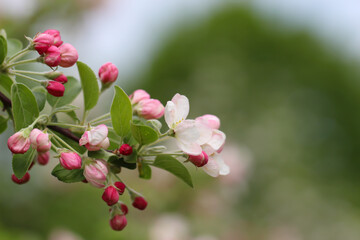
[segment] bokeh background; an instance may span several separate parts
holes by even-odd
[[[143,239],[160,240],[355,240],[360,238],[360,146],[360,61],[360,2],[356,0],[254,0],[250,1],[182,0],[123,1],[109,0],[0,0],[0,28],[4,28],[10,36],[24,40],[24,35],[30,36],[50,28],[60,29],[64,41],[73,44],[79,51],[80,60],[86,62],[96,71],[104,62],[111,61],[117,65],[120,73],[117,83],[129,93],[140,87],[165,104],[177,91],[189,97],[191,106],[190,118],[209,113],[219,116],[223,122],[221,128],[227,135],[227,144],[223,154],[232,171],[230,175],[214,179],[190,166],[195,186],[192,190],[179,180],[164,171],[153,169],[153,180],[138,180],[136,172],[124,171],[124,178],[137,190],[143,193],[150,203],[144,213],[130,207],[127,228],[121,232],[113,232],[108,225],[108,209],[101,199],[102,191],[83,184],[62,184],[49,174],[56,161],[54,158],[49,166],[33,168],[31,182],[20,187],[11,182],[11,156],[5,142],[12,132],[11,128],[1,136],[0,187],[0,239],[27,240],[49,239],[54,240]],[[93,117],[109,109],[113,92],[109,91],[100,99],[101,105],[92,112]],[[65,71],[69,74],[77,74],[74,68]],[[75,101],[81,106],[81,96]],[[124,201],[129,203],[128,197],[124,196]]]

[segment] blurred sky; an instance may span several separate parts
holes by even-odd
[[[360,54],[360,0],[258,0],[240,1],[200,0],[154,0],[150,2],[146,0],[103,0],[95,9],[86,13],[80,24],[74,28],[73,23],[68,23],[64,26],[58,26],[57,22],[46,21],[33,29],[34,33],[47,28],[57,28],[61,30],[63,38],[78,48],[80,60],[85,61],[96,70],[105,61],[116,62],[124,79],[134,75],[141,67],[146,65],[156,51],[163,38],[171,32],[171,28],[181,23],[189,21],[195,22],[194,18],[200,19],[223,4],[230,3],[249,4],[261,13],[285,25],[297,25],[301,28],[307,27],[320,37],[326,40],[337,50],[344,52],[350,56],[358,58]],[[0,14],[26,17],[36,6],[36,0],[0,0]],[[102,47],[94,46],[94,42],[98,42]],[[101,57],[95,57],[99,51],[101,51]]]

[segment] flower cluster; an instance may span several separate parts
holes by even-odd
[[[11,178],[16,184],[24,184],[30,180],[29,170],[36,164],[45,165],[50,161],[50,150],[59,164],[50,173],[59,180],[66,183],[82,182],[103,190],[102,199],[110,209],[110,227],[118,231],[126,228],[129,208],[121,199],[126,192],[129,196],[133,207],[140,210],[145,210],[148,204],[144,197],[129,186],[121,177],[121,168],[137,169],[140,178],[151,179],[152,167],[164,168],[192,187],[191,175],[185,166],[190,163],[203,170],[212,177],[228,174],[230,170],[221,157],[226,138],[225,134],[220,130],[220,121],[217,116],[208,114],[192,119],[187,119],[190,110],[189,99],[185,96],[177,93],[165,106],[157,99],[153,98],[145,90],[139,89],[128,96],[120,87],[116,86],[110,112],[88,121],[88,113],[95,106],[100,95],[116,81],[119,73],[117,67],[109,62],[102,65],[98,71],[98,78],[86,64],[79,62],[77,64],[84,97],[84,111],[81,121],[75,111],[77,107],[70,104],[80,92],[79,87],[74,87],[68,97],[64,93],[64,83],[70,84],[69,89],[79,82],[67,78],[64,74],[55,70],[44,73],[16,70],[15,66],[31,62],[31,60],[14,61],[29,51],[36,50],[41,56],[32,62],[42,62],[51,67],[71,67],[77,62],[78,56],[76,49],[68,43],[63,44],[59,31],[51,29],[36,35],[30,42],[28,47],[0,61],[0,72],[14,78],[13,91],[6,94],[10,95],[15,92],[22,97],[8,99],[0,98],[8,114],[8,118],[14,122],[16,132],[8,139],[8,147],[13,154],[14,172]],[[63,102],[49,96],[36,97],[28,87],[16,81],[16,77],[26,77],[46,87],[48,95],[65,98]],[[59,121],[58,115],[66,113],[72,122]],[[48,80],[38,80],[23,74],[31,74],[43,76]],[[160,120],[163,116],[168,129],[163,129]],[[43,107],[46,103],[51,106],[50,110]],[[18,110],[27,105],[26,112]]]

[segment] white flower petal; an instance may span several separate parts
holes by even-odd
[[[97,145],[104,141],[108,134],[108,129],[106,125],[102,124],[90,130],[88,135],[89,143],[92,145]]]
[[[216,161],[211,157],[213,156],[209,156],[208,163],[201,168],[209,175],[213,177],[218,177],[219,175],[219,167],[217,163],[217,161]]]
[[[176,126],[175,115],[176,117],[176,107],[174,103],[170,101],[168,101],[165,107],[164,116],[166,122],[169,128],[172,129]]]
[[[220,154],[215,153],[211,156],[214,161],[216,161],[219,168],[219,174],[222,175],[228,175],[230,173],[230,169],[228,165],[226,165],[226,164],[220,155]]]
[[[189,101],[187,97],[183,95],[181,95],[177,93],[172,99],[171,101],[175,104],[176,108],[176,111],[175,122],[179,123],[181,121],[185,120],[187,117],[189,113],[190,106],[189,105]]]
[[[181,142],[190,143],[196,143],[200,136],[196,123],[194,120],[185,120],[178,124],[174,130],[175,132],[175,138],[179,139]]]
[[[212,133],[211,139],[207,142],[206,142],[210,147],[214,149],[214,151],[217,151],[225,144],[226,136],[222,131],[218,130],[213,130]]]
[[[178,139],[177,138],[177,142],[176,142],[179,148],[185,153],[189,155],[200,155],[202,151],[202,149],[200,145],[194,142],[183,142]]]
[[[196,126],[199,133],[199,137],[197,141],[198,144],[202,145],[206,143],[211,140],[213,134],[213,130],[209,127],[203,124],[196,121],[195,122]]]

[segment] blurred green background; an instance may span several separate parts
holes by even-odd
[[[14,185],[10,179],[11,172],[10,153],[5,144],[1,145],[0,178],[0,239],[34,239],[67,240],[90,239],[211,240],[339,240],[354,240],[360,237],[360,176],[359,172],[360,116],[358,109],[360,105],[359,62],[320,38],[312,31],[268,17],[256,11],[250,3],[237,4],[226,2],[219,4],[209,1],[211,9],[173,24],[161,35],[155,26],[145,24],[147,30],[160,37],[149,36],[149,40],[157,42],[151,51],[146,52],[145,60],[136,60],[137,52],[121,53],[118,47],[126,36],[116,39],[118,23],[120,28],[128,22],[105,22],[111,26],[116,45],[112,50],[101,42],[102,26],[95,25],[91,31],[81,28],[95,23],[90,18],[104,5],[106,1],[29,1],[36,6],[28,15],[0,15],[0,28],[5,28],[9,36],[24,40],[23,35],[33,36],[37,32],[51,28],[64,29],[64,41],[72,39],[79,48],[80,59],[90,64],[96,70],[111,55],[111,59],[120,69],[119,84],[129,93],[138,88],[144,89],[164,104],[178,91],[190,99],[190,119],[208,113],[218,115],[222,122],[221,128],[227,135],[227,145],[222,155],[233,171],[228,176],[215,179],[190,166],[195,186],[192,190],[171,175],[154,169],[152,180],[138,180],[136,172],[124,171],[124,178],[137,190],[143,193],[150,203],[144,213],[130,207],[127,228],[121,232],[113,232],[108,225],[108,209],[101,199],[102,191],[83,184],[65,184],[57,182],[50,174],[51,166],[39,167],[32,170],[30,183],[22,186]],[[116,57],[125,54],[133,62],[135,70],[122,74],[123,62]],[[112,92],[103,97],[98,113],[105,111],[103,106],[109,106]],[[82,46],[83,35],[99,34],[99,39],[86,38],[88,49]],[[143,10],[134,13],[138,19],[142,19],[141,11],[155,10],[142,5]],[[126,16],[126,7],[112,10]],[[2,137],[4,144],[12,130],[8,130]],[[123,196],[124,201],[129,203],[128,196]],[[81,57],[82,52],[91,58]]]

